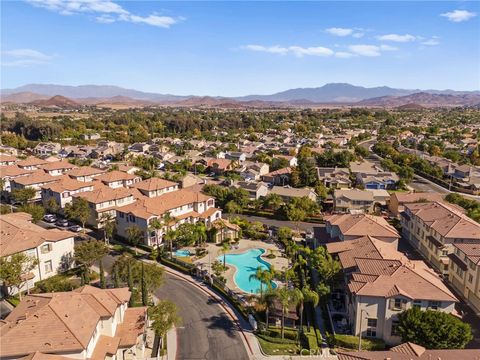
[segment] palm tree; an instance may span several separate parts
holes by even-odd
[[[263,284],[269,284],[271,280],[270,275],[270,271],[266,269],[265,270],[260,266],[259,266],[256,271],[255,273],[250,275],[249,280],[250,280],[254,279],[259,281],[260,283],[260,296],[262,296],[263,292]]]
[[[196,237],[198,242],[198,246],[202,246],[202,244],[204,244],[207,238],[207,230],[205,224],[202,222],[197,222],[195,225],[195,230],[194,228],[195,236]]]
[[[150,227],[155,233],[156,242],[157,248],[158,249],[160,244],[159,243],[159,236],[160,232],[164,226],[164,224],[162,220],[158,218],[156,218],[150,221]]]
[[[180,320],[179,316],[177,314],[177,306],[173,303],[167,300],[161,300],[155,306],[148,308],[148,315],[152,322],[151,326],[157,336],[163,341],[168,331],[174,326],[179,324]]]
[[[283,287],[275,291],[275,295],[279,302],[282,308],[281,329],[281,338],[284,339],[284,328],[285,316],[288,310],[290,305],[296,306],[302,301],[303,297],[302,292],[298,289],[288,289],[287,287]]]
[[[162,219],[163,224],[166,226],[166,232],[164,236],[165,238],[169,243],[170,252],[170,256],[172,259],[173,255],[173,241],[175,237],[175,232],[172,228],[176,225],[177,220],[176,218],[172,216],[170,212],[167,212],[163,214]],[[172,221],[173,225],[171,226]]]
[[[312,290],[308,287],[304,287],[302,290],[302,296],[303,294],[302,300],[300,303],[300,310],[299,308],[300,316],[300,328],[302,331],[303,327],[303,317],[304,307],[306,303],[311,303],[313,308],[314,309],[318,304],[319,300],[319,296],[317,292]]]
[[[109,240],[113,237],[113,234],[115,230],[115,223],[113,215],[107,213],[103,213],[101,216],[100,221],[103,225],[103,229],[104,237],[105,244],[109,244]]]
[[[276,297],[275,291],[272,290],[272,289],[268,289],[270,290],[265,291],[261,296],[256,299],[255,308],[259,311],[265,311],[265,315],[266,329],[267,331],[269,328],[269,312],[270,308],[274,301]]]
[[[226,254],[230,249],[230,245],[228,241],[226,241],[222,243],[222,247],[220,251],[223,255],[223,264],[226,269]]]

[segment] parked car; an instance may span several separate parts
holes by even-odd
[[[65,219],[58,219],[60,220],[56,221],[55,225],[59,226],[60,227],[68,227],[69,224],[67,220]]]
[[[43,220],[49,223],[53,223],[57,221],[57,219],[56,215],[52,214],[46,214],[43,218]]]
[[[69,227],[69,230],[75,232],[79,232],[83,230],[83,228],[79,225],[73,225]]]

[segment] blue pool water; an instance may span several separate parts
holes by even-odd
[[[177,257],[187,257],[191,255],[190,251],[186,249],[178,249],[180,250],[176,250],[173,254]]]
[[[260,292],[260,282],[254,278],[250,279],[251,275],[256,273],[258,266],[265,270],[270,268],[270,264],[263,260],[260,256],[266,251],[263,249],[252,249],[244,253],[238,254],[226,254],[226,263],[236,267],[234,278],[236,284],[242,291],[255,294]],[[223,262],[223,255],[218,257],[219,261]],[[276,289],[276,284],[272,281],[272,287]],[[264,284],[262,289],[266,290],[266,285]]]

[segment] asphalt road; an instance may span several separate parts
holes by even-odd
[[[215,300],[194,286],[172,275],[165,274],[165,284],[154,293],[159,299],[167,299],[175,303],[179,309],[179,314],[182,319],[181,325],[177,328],[178,342],[176,359],[183,360],[240,360],[249,358],[238,329],[225,312]]]

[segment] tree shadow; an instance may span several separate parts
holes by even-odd
[[[228,318],[226,314],[222,314],[218,315],[215,315],[207,318],[203,318],[202,321],[209,323],[207,326],[209,329],[216,330],[216,329],[224,331],[228,337],[233,338],[235,337],[237,329],[235,324]]]

